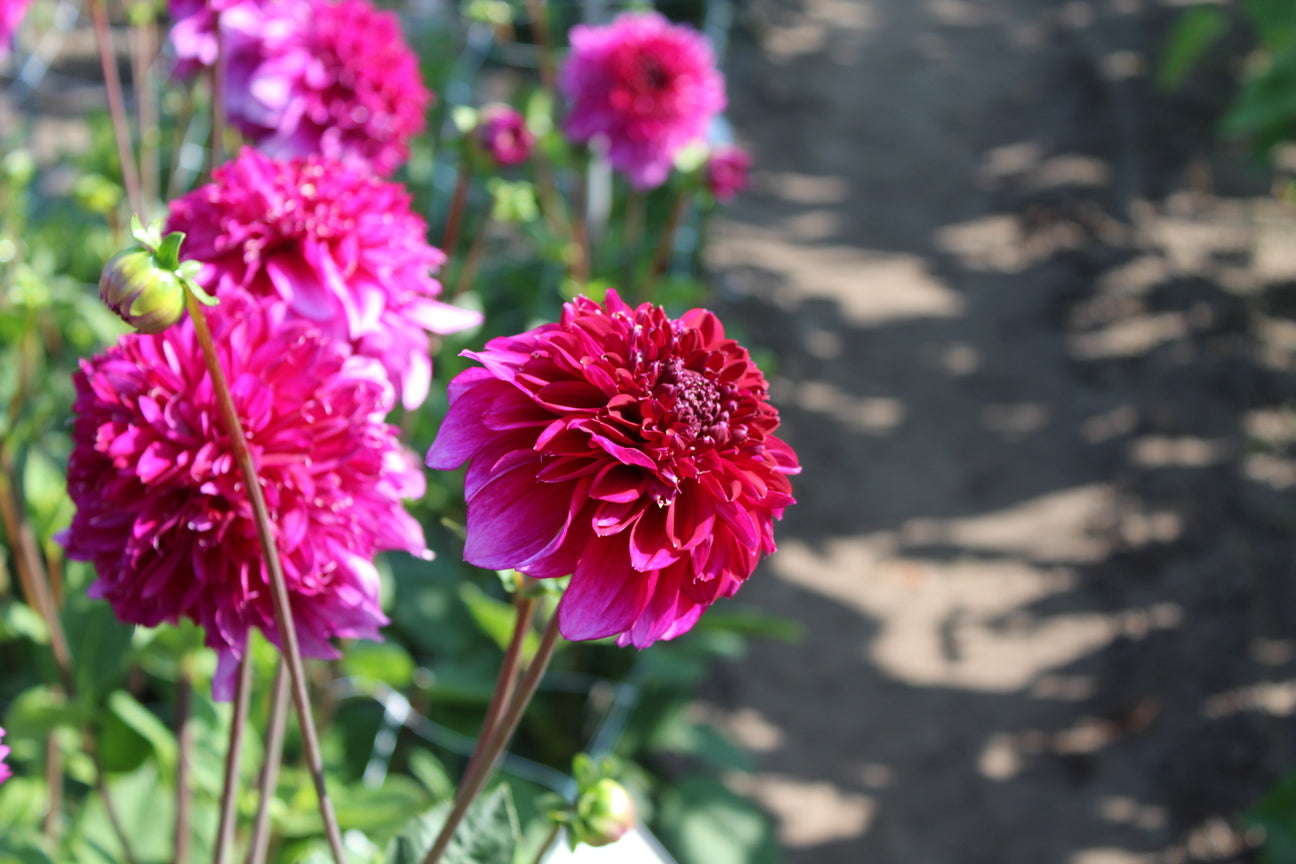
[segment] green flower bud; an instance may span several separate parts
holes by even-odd
[[[623,785],[609,778],[602,778],[580,793],[575,806],[575,816],[571,821],[570,828],[576,840],[592,847],[604,846],[616,842],[635,825],[636,819],[634,801]]]
[[[185,289],[181,275],[162,266],[153,252],[143,247],[132,247],[116,254],[105,265],[99,283],[101,300],[126,322],[142,333],[155,334],[166,330],[183,316],[186,302]]]

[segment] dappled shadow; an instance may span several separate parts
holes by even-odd
[[[750,43],[736,47],[731,70],[734,120],[761,170],[717,232],[712,260],[733,326],[777,357],[771,389],[805,469],[780,532],[780,552],[740,595],[807,624],[801,645],[758,645],[747,660],[720,670],[706,697],[721,724],[760,753],[757,775],[732,782],[774,812],[791,862],[1161,862],[1245,860],[1257,843],[1233,818],[1296,761],[1296,593],[1291,562],[1296,476],[1296,325],[1290,293],[1296,266],[1287,250],[1294,215],[1262,199],[1266,178],[1212,144],[1210,129],[1228,95],[1213,57],[1181,95],[1159,95],[1149,75],[1171,12],[1148,2],[809,1],[759,4],[750,12]]]

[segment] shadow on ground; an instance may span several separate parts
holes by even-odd
[[[731,57],[734,122],[761,169],[716,236],[713,258],[735,327],[779,357],[771,389],[805,469],[780,532],[781,549],[741,596],[806,623],[806,639],[796,646],[765,644],[718,674],[705,697],[723,726],[759,753],[759,772],[732,781],[774,813],[790,862],[1116,863],[1250,860],[1259,838],[1234,819],[1296,761],[1296,585],[1292,580],[1296,422],[1296,256],[1287,250],[1296,218],[1266,197],[1267,177],[1212,141],[1210,130],[1228,95],[1225,57],[1244,36],[1235,32],[1178,95],[1159,94],[1149,76],[1173,9],[1146,2],[806,0],[755,4]]]

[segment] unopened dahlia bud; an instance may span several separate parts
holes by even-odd
[[[535,143],[535,135],[528,129],[524,116],[511,106],[496,104],[483,109],[475,134],[480,145],[498,166],[511,166],[523,163],[529,158]]]
[[[141,333],[158,334],[179,321],[185,310],[185,287],[179,274],[161,266],[156,255],[148,249],[137,246],[118,253],[109,260],[102,271],[99,285],[101,298],[115,313]]]
[[[580,793],[575,806],[575,818],[571,820],[570,828],[576,840],[592,847],[606,846],[617,841],[635,825],[636,817],[633,799],[623,785],[611,778],[602,778]]]

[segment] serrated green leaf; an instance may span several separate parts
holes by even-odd
[[[479,798],[470,806],[440,860],[445,864],[510,864],[521,834],[509,787],[502,783],[489,793]],[[449,812],[451,804],[446,802],[412,819],[387,848],[385,864],[422,864]]]

